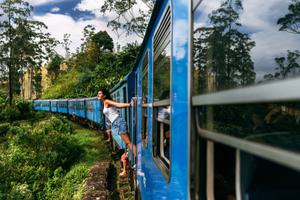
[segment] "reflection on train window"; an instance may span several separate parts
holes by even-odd
[[[171,48],[170,41],[165,48],[156,59],[154,63],[154,78],[153,97],[154,101],[159,101],[165,99],[169,99],[170,97],[170,56]]]
[[[200,119],[200,126],[204,129],[248,140],[281,148],[292,151],[299,152],[300,148],[300,103],[296,102],[278,102],[274,103],[255,104],[237,105],[225,105],[204,107],[200,107],[198,114]]]
[[[142,127],[141,136],[144,147],[147,147],[148,143],[148,105],[149,101],[148,88],[148,59],[149,61],[148,57],[149,55],[148,50],[144,57],[142,69]]]
[[[229,200],[234,200],[236,199],[235,194],[235,164],[236,166],[235,159],[236,155],[235,154],[235,149],[229,147],[221,144],[215,143],[214,142],[213,158],[214,162],[213,167],[214,172],[213,173],[214,181],[213,179],[214,187],[214,196],[216,200],[225,200],[231,199]],[[207,170],[213,170],[211,169],[207,168],[209,169]]]
[[[116,101],[119,102],[120,102],[120,93],[121,92],[117,91],[116,96]]]
[[[156,107],[155,110],[155,123],[153,128],[156,130],[155,133],[154,137],[156,138],[156,142],[155,140],[156,145],[154,155],[161,158],[161,159],[167,167],[169,167],[170,161],[170,106],[163,106],[161,107]]]
[[[159,26],[155,33],[153,41],[153,103],[153,117],[152,121],[153,125],[152,130],[153,149],[153,153],[154,159],[157,165],[160,169],[164,177],[167,181],[169,180],[170,166],[170,149],[171,129],[170,114],[171,109],[170,98],[171,68],[171,64],[170,60],[171,56],[171,10],[169,5],[166,9]]]
[[[251,200],[260,199],[274,199],[278,200],[285,199],[294,200],[299,199],[299,193],[300,175],[299,171],[296,171],[279,165],[275,163],[252,155],[247,153],[241,152],[240,161],[241,164],[240,169],[241,195],[241,199],[247,199]]]
[[[211,93],[217,91],[249,85],[258,84],[273,80],[280,80],[300,75],[300,41],[299,16],[300,8],[298,0],[280,1],[280,5],[275,1],[264,1],[263,6],[260,1],[255,2],[241,1],[236,5],[236,1],[226,0],[224,1],[218,0],[213,4],[208,0],[203,0],[193,13],[193,37],[193,62],[194,94],[205,93]]]

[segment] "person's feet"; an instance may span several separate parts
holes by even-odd
[[[121,177],[126,177],[127,175],[125,171],[122,172],[118,175]]]

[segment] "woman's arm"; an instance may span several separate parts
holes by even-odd
[[[105,104],[109,106],[113,106],[119,108],[124,108],[132,106],[131,105],[131,103],[118,103],[108,99],[106,101],[105,99]]]

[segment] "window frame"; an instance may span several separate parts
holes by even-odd
[[[157,124],[159,124],[156,118],[158,111],[159,107],[167,106],[171,106],[172,82],[172,22],[172,10],[171,3],[169,2],[166,6],[155,30],[153,35],[152,42],[152,82],[151,80],[152,88],[152,117],[151,121],[152,125],[152,153],[153,159],[156,165],[157,165],[166,181],[166,182],[170,182],[170,171],[172,162],[171,161],[171,140],[172,136],[171,127],[171,113],[169,114],[170,120],[169,124],[170,134],[169,163],[167,166],[164,155],[160,155],[161,151],[161,146],[159,147],[157,145],[162,143],[161,138],[162,133],[157,133]],[[154,78],[155,80],[154,71],[155,67],[154,64],[156,60],[166,48],[170,43],[170,89],[169,93],[171,98],[157,101],[154,101]],[[170,16],[170,23],[166,27],[165,23],[169,23],[163,19],[168,19],[168,11]],[[159,32],[165,29],[170,29],[163,32]],[[154,47],[158,47],[157,49]],[[160,143],[158,141],[159,138]],[[156,34],[161,33],[158,35]]]
[[[149,137],[148,128],[149,122],[148,109],[150,101],[149,100],[149,50],[147,49],[145,53],[144,53],[142,65],[142,125],[141,134],[142,146],[147,149],[148,147],[148,135]],[[144,91],[145,88],[143,88],[144,84],[143,83],[146,78],[147,84],[147,91]],[[143,102],[144,98],[144,93],[147,97],[145,98],[147,102]]]

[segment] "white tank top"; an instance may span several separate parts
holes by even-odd
[[[114,107],[106,107],[104,106],[103,112],[106,117],[108,118],[111,123],[112,123],[119,117],[119,113],[117,109]]]

